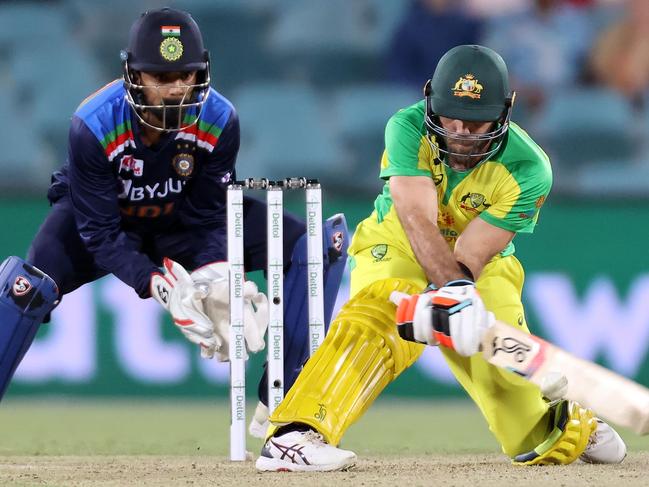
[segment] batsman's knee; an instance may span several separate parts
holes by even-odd
[[[331,325],[332,331],[338,326],[351,326],[356,329],[367,329],[370,335],[378,337],[385,342],[385,347],[390,350],[394,363],[394,378],[413,363],[422,352],[424,346],[401,339],[398,333],[395,318],[396,307],[390,300],[390,294],[395,291],[414,293],[420,289],[415,283],[406,279],[388,278],[373,282],[357,293],[342,309]]]
[[[561,400],[551,410],[554,427],[545,441],[529,452],[516,455],[513,459],[513,464],[518,465],[567,465],[577,460],[587,447],[589,438],[598,426],[591,410],[583,407],[575,401]]]
[[[398,336],[395,319],[395,305],[388,300],[392,291],[416,292],[418,286],[404,279],[386,279],[370,284],[346,303],[333,321],[325,340],[308,362],[284,400],[274,412],[270,419],[273,424],[270,434],[279,426],[294,422],[306,424],[320,432],[329,443],[336,445],[349,425],[358,419],[380,393],[391,381],[416,360],[423,350],[423,345],[404,341]]]

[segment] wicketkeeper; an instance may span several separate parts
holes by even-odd
[[[616,431],[579,404],[561,399],[551,402],[544,399],[539,388],[508,371],[489,365],[478,352],[481,338],[496,318],[528,332],[521,297],[524,272],[514,253],[513,238],[519,233],[532,233],[551,186],[552,176],[549,158],[524,130],[510,120],[515,93],[510,93],[506,65],[497,53],[482,46],[468,45],[453,48],[442,57],[424,90],[425,99],[397,112],[387,123],[380,175],[386,185],[375,201],[373,213],[358,225],[349,251],[351,266],[351,298],[331,324],[329,334],[271,418],[269,437],[255,466],[260,470],[335,470],[348,468],[355,463],[355,453],[336,448],[347,428],[363,414],[379,394],[422,354],[425,344],[439,346],[451,371],[479,408],[505,454],[518,465],[568,464],[580,458],[589,462],[616,463],[623,460],[627,449]],[[395,301],[400,304],[395,326]],[[555,396],[561,396],[561,388],[556,386]]]
[[[40,326],[64,295],[107,274],[113,274],[136,291],[141,298],[153,297],[169,311],[177,328],[193,343],[198,344],[203,357],[228,360],[229,306],[226,217],[226,194],[228,183],[236,178],[235,165],[240,142],[239,121],[233,105],[210,85],[210,60],[197,24],[187,12],[167,8],[145,12],[131,27],[128,46],[121,54],[124,75],[85,99],[71,118],[68,161],[53,176],[48,195],[52,208],[30,247],[26,261],[10,256],[0,267],[0,399]],[[308,355],[306,289],[306,239],[304,223],[289,214],[284,214],[285,309],[285,387],[289,389]],[[347,229],[343,215],[335,216],[324,223],[325,321],[330,318],[346,259]],[[245,268],[249,271],[266,269],[266,207],[262,201],[244,198]],[[268,322],[267,299],[252,282],[245,283],[245,335],[248,352],[261,351]],[[268,392],[262,377],[259,408],[251,426],[252,432],[263,437]]]

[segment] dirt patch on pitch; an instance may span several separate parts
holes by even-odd
[[[645,486],[649,477],[649,452],[631,454],[622,465],[600,466],[580,464],[563,467],[514,467],[500,455],[433,455],[366,457],[361,459],[356,468],[348,472],[301,474],[282,473],[262,474],[256,472],[252,463],[232,463],[221,458],[203,456],[191,457],[166,456],[107,457],[40,457],[10,456],[0,457],[0,485],[43,486],[106,486],[129,485],[166,486],[268,485],[281,487],[311,485],[351,485],[390,486],[394,485],[427,486],[441,482],[445,486],[501,486],[505,485],[530,486],[546,485],[559,486]]]

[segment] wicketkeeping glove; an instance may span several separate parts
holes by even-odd
[[[203,290],[195,286],[190,274],[179,264],[166,257],[163,262],[164,274],[158,273],[153,273],[151,278],[150,285],[151,296],[171,313],[174,323],[189,341],[200,346],[203,358],[212,358],[217,350],[223,349],[223,341],[214,332],[212,323],[205,311],[201,300],[204,294]]]
[[[452,349],[462,356],[471,356],[479,351],[482,338],[485,332],[496,321],[493,313],[487,311],[472,281],[462,279],[449,282],[443,287],[435,291],[430,290],[421,294],[411,296],[401,292],[393,292],[390,298],[398,307],[396,319],[400,336],[407,340],[434,345],[439,344]]]
[[[217,351],[217,360],[222,361],[228,360],[229,354],[230,305],[229,284],[229,266],[227,262],[216,262],[203,266],[190,274],[195,286],[203,290],[202,301],[205,312],[214,325],[214,332],[223,344],[223,348]],[[263,293],[259,292],[255,283],[251,281],[245,281],[243,286],[244,312],[243,320],[245,341],[247,350],[252,353],[260,351],[265,347],[264,336],[269,321],[268,310],[268,299]]]

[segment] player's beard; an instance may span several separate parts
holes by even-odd
[[[162,105],[147,109],[146,113],[162,126],[166,129],[176,129],[180,128],[186,111],[186,109],[178,106],[182,101],[179,99],[163,99]]]
[[[448,137],[446,141],[447,150],[455,154],[448,154],[448,164],[451,168],[459,170],[468,170],[474,167],[482,160],[483,156],[470,154],[479,154],[487,151],[490,141],[459,141],[453,138],[449,144]]]

